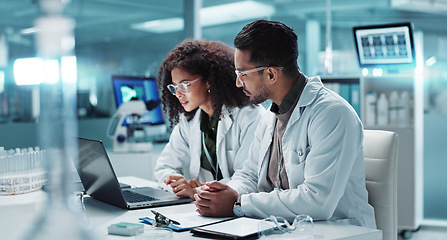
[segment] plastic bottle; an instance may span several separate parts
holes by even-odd
[[[389,105],[388,100],[385,94],[386,93],[381,93],[378,99],[377,104],[377,113],[378,111],[377,121],[378,125],[384,126],[382,125],[388,125],[389,121],[388,122],[389,113],[388,115]]]
[[[373,91],[369,91],[366,96],[366,113],[365,111],[366,117],[366,125],[371,125],[369,126],[376,125],[376,114],[377,98],[376,93]]]
[[[393,91],[390,93],[389,106],[389,123],[392,125],[397,125],[399,121],[398,120],[398,112],[400,99],[399,95],[397,91]]]
[[[408,91],[402,91],[400,95],[399,102],[398,119],[398,124],[402,126],[408,125],[411,121],[410,110],[410,95]]]

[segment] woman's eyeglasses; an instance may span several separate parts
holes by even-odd
[[[189,88],[191,84],[201,79],[202,78],[198,78],[186,83],[180,83],[177,85],[175,85],[171,84],[167,85],[168,90],[174,95],[176,95],[178,91],[183,94],[189,92]]]

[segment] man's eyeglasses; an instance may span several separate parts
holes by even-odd
[[[201,79],[202,78],[198,78],[186,83],[180,83],[177,85],[175,85],[171,84],[167,85],[168,90],[174,95],[176,95],[178,91],[183,94],[189,92],[189,88],[191,84]]]
[[[244,81],[246,81],[246,75],[248,75],[250,73],[261,71],[266,69],[269,67],[258,67],[256,68],[244,71],[235,70],[236,76],[237,74],[237,78],[240,84],[243,84]],[[277,69],[282,70],[283,70],[283,67],[276,67]]]

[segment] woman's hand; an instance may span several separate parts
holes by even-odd
[[[168,185],[170,185],[173,191],[177,196],[182,197],[188,197],[193,198],[193,197],[196,192],[195,188],[204,185],[197,180],[198,179],[185,180],[184,177],[180,176],[169,176],[168,178],[163,181]]]
[[[200,183],[197,179],[196,179],[191,179],[187,181],[189,185],[193,188],[199,187],[205,184]]]

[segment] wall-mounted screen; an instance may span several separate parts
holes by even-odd
[[[140,77],[132,76],[112,76],[112,82],[113,90],[117,108],[123,103],[132,100],[141,100],[146,103],[150,103],[152,109],[147,111],[140,119],[142,124],[151,124],[151,125],[164,123],[160,101],[157,85],[157,82],[155,78]]]
[[[413,36],[411,23],[397,23],[393,24],[368,26],[362,26],[354,27],[353,30],[358,57],[360,66],[362,67],[392,64],[414,64],[415,61]]]

